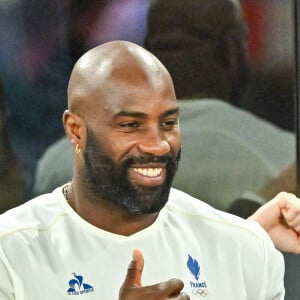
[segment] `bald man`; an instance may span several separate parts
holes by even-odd
[[[250,222],[217,210],[183,192],[171,188],[180,157],[180,147],[179,110],[171,77],[159,60],[143,48],[129,42],[115,41],[94,48],[81,57],[75,65],[70,78],[68,90],[68,110],[64,111],[63,120],[66,133],[74,148],[72,181],[56,189],[52,193],[42,195],[0,216],[0,296],[1,300],[22,299],[38,300],[69,299],[75,294],[87,299],[151,300],[176,299],[243,299],[284,299],[283,279],[284,267],[282,255],[277,251],[266,232],[255,222]],[[289,198],[289,194],[279,196]]]
[[[180,121],[182,137],[183,153],[180,166],[173,183],[173,187],[183,190],[217,208],[225,211],[230,210],[241,216],[249,216],[259,206],[272,198],[283,189],[278,183],[294,181],[279,181],[282,171],[289,167],[295,160],[295,136],[245,111],[239,109],[229,104],[238,102],[246,89],[247,59],[247,30],[240,3],[236,0],[151,0],[148,16],[148,25],[146,47],[166,66],[173,80],[180,109]],[[35,175],[34,194],[37,195],[49,192],[72,178],[72,147],[67,139],[63,138],[50,146],[39,161]],[[252,200],[243,202],[243,215],[234,201],[241,198]],[[260,192],[266,184],[267,188]],[[270,187],[270,182],[275,183]]]

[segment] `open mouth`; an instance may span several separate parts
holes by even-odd
[[[133,168],[133,171],[144,176],[151,177],[156,177],[162,174],[162,168]]]
[[[134,167],[129,168],[129,172],[128,175],[130,180],[136,185],[149,186],[153,186],[160,185],[164,182],[166,175],[166,171],[165,167],[163,167],[153,166],[149,167],[136,166]]]

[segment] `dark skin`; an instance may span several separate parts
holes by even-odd
[[[172,81],[170,75],[162,64],[153,56],[142,48],[131,43],[117,41],[105,44],[90,51],[86,54],[76,63],[70,79],[68,91],[68,110],[64,111],[63,120],[66,133],[73,145],[81,150],[74,153],[73,176],[72,183],[67,193],[69,203],[76,212],[89,223],[102,229],[116,234],[129,236],[151,225],[157,217],[159,212],[148,214],[133,214],[99,196],[91,187],[89,182],[85,178],[85,163],[83,154],[86,149],[87,135],[87,127],[91,130],[99,143],[104,147],[103,151],[109,154],[114,161],[118,162],[130,155],[144,155],[161,156],[168,153],[176,154],[180,148],[180,134],[178,121],[179,113]],[[159,299],[190,299],[187,295],[182,292],[183,284],[179,279],[175,279],[150,286],[142,287],[141,278],[143,267],[143,255],[136,249],[133,254],[133,258],[120,292],[119,300]],[[134,187],[140,185],[154,187],[163,183],[166,176],[166,166],[162,163],[142,163],[130,167],[127,176]],[[149,176],[148,172],[158,172],[158,176]]]
[[[133,253],[133,258],[128,268],[127,272],[126,277],[120,290],[119,300],[128,300],[147,299],[151,300],[170,299],[176,300],[189,299],[189,296],[181,292],[183,287],[183,283],[179,280],[174,278],[167,281],[156,284],[155,285],[142,287],[141,277],[144,265],[144,262],[142,254],[139,249],[135,249]]]
[[[284,192],[280,192],[279,194],[258,209],[253,215],[248,218],[248,220],[258,222],[266,231],[270,236],[274,243],[277,249],[283,252],[288,252],[298,254],[300,253],[300,200],[293,194]]]

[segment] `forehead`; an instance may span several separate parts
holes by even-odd
[[[122,110],[140,112],[147,114],[160,114],[167,110],[177,107],[177,103],[173,83],[168,73],[161,69],[157,68],[148,71],[128,68],[125,72],[123,68],[119,71],[115,70],[109,74],[95,92],[93,97],[99,100],[97,107],[100,111],[104,112],[105,116],[117,114]]]
[[[110,93],[106,93],[106,95],[102,100],[99,109],[103,111],[107,117],[116,115],[122,111],[133,112],[137,112],[142,113],[149,116],[159,116],[169,110],[173,109],[177,107],[177,102],[174,90],[172,86],[164,85],[160,86],[142,85],[127,85],[123,86],[119,83],[117,88],[110,87]]]

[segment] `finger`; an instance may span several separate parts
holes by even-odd
[[[299,211],[300,207],[299,202],[300,199],[296,197],[297,196],[291,193],[282,192],[278,194],[273,200],[278,200],[278,203],[280,210],[285,209],[295,211]]]
[[[172,299],[180,295],[182,288],[183,290],[184,285],[182,281],[178,279],[174,278],[162,283],[160,283],[160,287],[161,291],[164,291],[164,295],[169,298],[173,298]],[[182,298],[177,298],[180,299]]]
[[[190,300],[190,299],[189,295],[185,294],[187,293],[181,292],[178,296],[174,298],[175,297],[169,298],[167,299],[174,300]]]
[[[127,286],[136,287],[142,287],[141,278],[144,265],[144,259],[142,253],[139,249],[134,249],[133,253],[132,260],[129,265],[127,270],[127,274],[123,285],[129,287]]]
[[[300,199],[295,196],[296,195],[291,194],[287,194],[286,198],[278,205],[280,205],[281,213],[284,218],[286,223],[290,226],[295,228],[296,227],[300,224]]]
[[[299,235],[300,233],[300,225],[297,225],[294,229]]]
[[[289,227],[293,229],[298,232],[299,232],[300,220],[300,215],[292,217],[293,218],[289,217],[286,217],[283,212],[283,214],[285,221],[285,222],[288,226]]]
[[[180,297],[180,300],[190,300],[190,299],[189,295],[183,292],[180,294],[181,299]]]
[[[177,279],[174,278],[167,281],[147,286],[141,288],[140,291],[143,290],[143,294],[145,297],[145,299],[164,299],[181,300],[188,299],[190,298],[186,298],[185,294],[181,292],[184,286],[183,282],[181,280]]]

